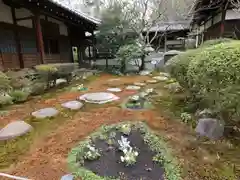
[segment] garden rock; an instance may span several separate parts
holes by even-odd
[[[157,76],[153,77],[153,79],[161,81],[167,81],[168,79],[168,77],[162,76]]]
[[[166,88],[171,92],[173,93],[177,93],[182,91],[183,89],[179,83],[177,82],[173,83],[163,86]]]
[[[7,140],[12,139],[19,136],[23,135],[29,132],[32,128],[32,126],[28,124],[23,121],[15,121],[10,123],[2,129],[0,131],[0,140]]]
[[[78,98],[81,100],[83,100],[87,102],[92,103],[102,104],[116,100],[117,100],[120,98],[115,95],[111,93],[103,92],[98,92],[96,93],[88,93],[83,95]]]
[[[62,176],[61,180],[73,180],[74,178],[75,177],[71,174],[67,174],[67,175]]]
[[[169,79],[170,75],[170,74],[162,72],[160,72],[159,75],[161,76],[168,77]]]
[[[142,88],[140,86],[130,85],[125,88],[128,90],[138,90]]]
[[[151,84],[156,83],[159,81],[155,80],[148,80],[145,82],[149,83],[153,83]]]
[[[83,105],[84,104],[78,101],[70,101],[65,103],[64,104],[63,102],[62,107],[72,110],[77,110],[81,108],[82,108]]]
[[[144,83],[137,82],[135,83],[134,84],[134,85],[139,86],[146,86],[146,84]]]
[[[57,79],[56,81],[56,85],[58,85],[62,84],[67,83],[67,80],[65,79]]]
[[[204,136],[209,138],[212,139],[218,139],[223,136],[224,131],[224,127],[225,123],[224,122],[217,119],[209,118],[201,118],[203,119],[199,119],[198,124],[195,130],[200,136]]]
[[[148,75],[152,72],[148,71],[141,71],[139,74],[143,76]]]
[[[214,112],[210,109],[205,109],[201,111],[197,111],[195,115],[199,118],[210,118],[214,117]]]
[[[120,92],[123,91],[119,88],[108,88],[107,91],[112,92]]]
[[[36,118],[40,118],[40,119],[52,117],[56,116],[59,112],[59,111],[54,108],[43,108],[45,109],[41,109],[32,113],[32,117],[33,116]]]

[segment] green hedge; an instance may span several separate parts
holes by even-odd
[[[229,43],[223,43],[213,46],[207,48],[203,50],[194,57],[194,60],[190,61],[190,62],[187,74],[188,80],[188,85],[192,88],[193,92],[197,92],[197,95],[206,102],[210,108],[214,108],[218,112],[230,119],[240,117],[240,90],[240,41],[233,41]]]
[[[181,85],[191,92],[192,96],[199,101],[203,102],[206,107],[204,108],[209,108],[213,109],[220,114],[223,118],[229,122],[233,122],[232,120],[238,120],[240,116],[240,41],[228,41],[214,45],[208,46],[202,46],[199,48],[194,50],[190,50],[175,57],[170,60],[166,66],[171,75],[177,79]]]

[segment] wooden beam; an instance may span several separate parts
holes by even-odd
[[[39,13],[35,13],[35,27],[36,31],[37,43],[38,51],[40,55],[40,61],[43,65],[44,61],[45,54],[44,51],[44,45],[42,32],[40,20],[40,15]]]
[[[17,18],[16,17],[16,21],[28,20],[31,19],[29,20],[33,19],[34,16],[27,16],[29,17]]]
[[[24,68],[24,63],[22,54],[22,50],[20,40],[18,29],[18,23],[17,25],[16,15],[15,8],[13,7],[11,7],[11,11],[14,27],[14,36],[16,44],[16,48],[19,60],[20,68]]]

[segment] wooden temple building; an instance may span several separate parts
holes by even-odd
[[[0,70],[12,69],[29,68],[38,64],[49,63],[60,63],[73,62],[73,49],[77,50],[79,64],[84,66],[89,63],[83,61],[87,47],[94,47],[95,42],[94,33],[100,21],[90,17],[80,12],[74,10],[53,0],[0,0]],[[90,33],[92,36],[86,36],[86,32]]]

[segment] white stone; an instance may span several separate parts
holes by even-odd
[[[157,76],[153,77],[153,79],[161,81],[167,81],[168,79],[168,77],[162,76]]]
[[[40,119],[44,118],[53,117],[57,115],[59,113],[58,110],[57,110],[54,108],[43,108],[45,109],[41,109],[32,113],[32,117],[33,116],[37,118],[42,118]]]
[[[134,84],[134,85],[139,86],[145,86],[147,84],[143,83],[137,82],[135,83]]]
[[[107,91],[112,92],[120,92],[123,91],[119,88],[108,88]]]
[[[96,93],[88,93],[83,95],[78,98],[81,100],[83,100],[90,103],[94,103],[101,104],[109,102],[116,100],[117,100],[120,98],[115,95],[111,93],[102,92],[98,92]]]
[[[65,103],[64,104],[63,102],[62,107],[73,110],[77,110],[81,108],[82,108],[83,105],[84,104],[78,101],[70,101]]]
[[[67,80],[65,79],[57,79],[56,81],[56,85],[67,83]]]
[[[148,75],[152,72],[148,71],[141,71],[139,74],[143,76]]]
[[[62,175],[61,180],[73,180],[74,178],[75,177],[71,174],[68,174],[63,176]]]
[[[199,119],[198,124],[195,130],[200,136],[204,136],[209,138],[212,139],[218,139],[223,136],[225,123],[224,122],[217,119],[209,118],[201,118],[203,119]]]
[[[28,124],[23,121],[15,121],[10,123],[2,129],[0,131],[0,140],[7,140],[12,139],[19,136],[23,135],[29,132],[32,128],[32,126]]]
[[[148,80],[145,82],[150,83],[157,83],[159,81],[155,80]]]
[[[130,85],[125,88],[128,90],[138,90],[142,88],[140,86]]]
[[[160,72],[159,75],[161,76],[170,77],[170,74],[168,73]]]

